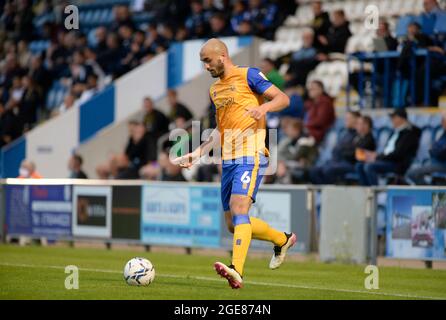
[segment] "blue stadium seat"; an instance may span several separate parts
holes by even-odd
[[[431,121],[431,116],[428,114],[410,113],[409,116],[409,121],[415,125],[420,128],[423,128],[427,126],[431,126],[432,128]]]
[[[439,137],[443,134],[444,128],[443,130],[442,126],[436,126],[433,130],[432,143],[434,143],[437,139],[441,138]]]
[[[382,128],[378,130],[377,141],[376,140],[377,146],[377,150],[378,152],[382,152],[384,149],[385,145],[390,137],[392,130],[391,128],[387,127],[382,127]]]
[[[424,127],[421,134],[419,146],[415,160],[415,164],[416,163],[422,164],[425,160],[427,160],[430,158],[429,153],[432,143],[432,139],[433,133],[434,131],[432,127]]]
[[[322,165],[330,159],[332,154],[332,151],[337,142],[339,131],[338,131],[333,128],[326,134],[326,135],[320,146],[319,150],[320,152],[316,165]]]
[[[45,40],[36,40],[29,43],[29,49],[32,53],[33,54],[38,54],[45,50],[49,47],[50,43],[49,41]]]
[[[399,19],[396,26],[395,33],[396,37],[401,37],[406,36],[407,32],[407,28],[410,23],[416,20],[415,16],[409,15],[405,16],[404,16]]]
[[[95,22],[99,21],[101,13],[101,10],[97,9],[95,10],[93,10],[93,12],[92,21]]]
[[[372,118],[373,120],[373,124],[375,129],[379,130],[382,128],[387,128],[391,127],[391,121],[389,116],[387,115],[380,115]]]
[[[430,117],[429,125],[432,127],[436,127],[441,126],[442,119],[441,118],[441,114],[437,113],[436,114],[432,114]]]

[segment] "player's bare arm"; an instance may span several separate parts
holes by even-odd
[[[177,158],[172,161],[172,163],[180,166],[186,168],[190,167],[204,155],[208,154],[214,147],[218,143],[220,138],[220,133],[216,127],[212,132],[208,139],[192,152]]]
[[[247,107],[247,114],[253,118],[257,120],[261,119],[267,112],[276,112],[280,111],[289,106],[289,97],[283,92],[274,85],[272,85],[265,91],[263,96],[269,101],[257,107]]]

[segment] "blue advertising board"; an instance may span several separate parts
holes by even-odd
[[[159,244],[189,247],[220,247],[221,217],[222,211],[220,201],[220,188],[212,186],[175,186],[155,184],[153,185],[147,185],[143,187],[141,209],[142,218],[141,225],[141,239],[143,243],[152,244]]]
[[[26,235],[31,236],[46,237],[51,239],[63,237],[71,236],[71,214],[72,206],[70,186],[52,185],[43,186],[33,185],[9,185],[5,186],[6,218],[6,226],[8,234]]]
[[[388,189],[387,198],[387,216],[386,239],[386,254],[388,257],[430,260],[441,259],[446,259],[446,189],[431,190],[423,189],[414,190],[412,189]]]

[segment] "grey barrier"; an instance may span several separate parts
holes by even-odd
[[[232,238],[226,227],[220,201],[220,186],[216,183],[177,183],[140,181],[55,179],[29,180],[7,179],[0,181],[0,235],[11,237],[45,238],[59,240],[95,240],[110,243],[116,242],[133,244],[178,246],[188,248],[221,248],[231,250]],[[294,231],[298,236],[298,242],[292,251],[301,253],[318,252],[322,261],[333,261],[376,264],[378,249],[377,235],[386,238],[386,255],[393,258],[429,261],[446,258],[446,188],[433,187],[421,188],[390,186],[383,188],[373,188],[334,186],[262,185],[258,193],[257,200],[250,210],[250,215],[262,218],[275,228],[285,231]],[[253,240],[252,250],[271,251],[271,244]]]

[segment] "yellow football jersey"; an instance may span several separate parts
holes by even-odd
[[[265,145],[266,131],[266,116],[257,121],[246,114],[248,107],[257,107],[262,104],[264,100],[262,95],[272,84],[257,68],[241,67],[237,66],[229,70],[228,74],[222,79],[217,80],[210,88],[210,96],[216,111],[217,128],[220,132],[221,137],[222,155],[223,160],[235,159],[241,157],[255,156],[259,152],[267,156],[270,155]]]

